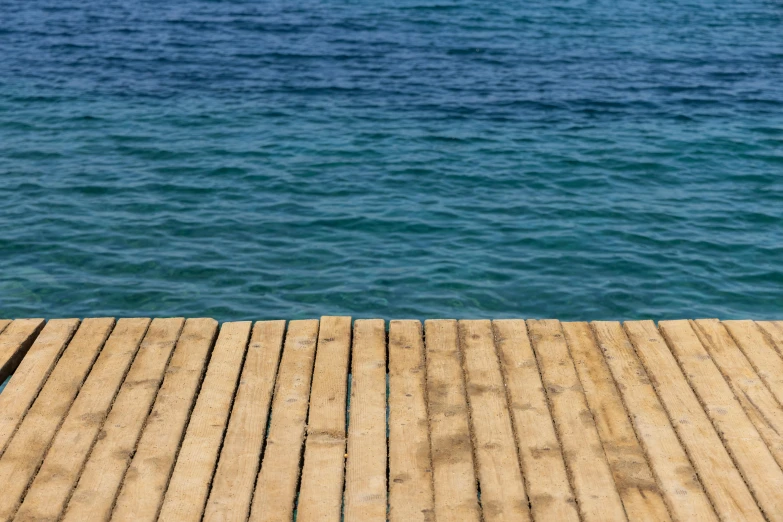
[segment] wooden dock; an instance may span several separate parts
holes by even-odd
[[[325,317],[315,320],[216,323],[213,319],[34,319],[0,320],[0,382],[12,375],[0,397],[0,520],[41,521],[290,521],[506,521],[783,520],[783,322],[705,320],[569,323],[552,320],[467,320],[391,321]]]

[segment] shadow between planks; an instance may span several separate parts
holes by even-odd
[[[0,320],[0,382],[11,376],[0,397],[0,520],[340,521],[759,520],[783,520],[783,322],[701,320],[562,323],[556,320],[384,320],[329,316],[314,320],[218,323],[210,318],[113,318]]]

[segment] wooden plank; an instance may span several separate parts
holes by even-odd
[[[49,376],[56,363],[79,325],[79,319],[56,319],[48,322],[42,330],[15,372],[6,387],[0,395],[0,456],[3,454],[10,440]]]
[[[756,323],[770,340],[775,349],[782,358],[783,356],[783,321],[757,321]]]
[[[551,320],[528,320],[527,324],[535,354],[560,440],[581,516],[586,521],[626,520],[626,516],[609,467],[595,424],[571,358],[559,321]]]
[[[225,322],[220,330],[198,398],[187,425],[187,429],[164,499],[158,521],[201,521],[224,433],[248,341],[252,322]]]
[[[152,521],[157,518],[182,438],[185,431],[217,332],[217,322],[212,319],[187,319],[174,353],[166,370],[166,374],[126,474],[112,513],[112,521]]]
[[[150,319],[120,319],[112,332],[58,432],[16,516],[16,520],[46,521],[56,521],[63,510],[112,403],[136,353],[149,324]]]
[[[461,364],[461,355],[458,344],[458,330],[456,320],[427,320],[425,324],[426,363],[427,369],[427,397],[433,470],[434,499],[436,520],[480,521],[481,517],[478,501],[477,486],[470,433],[466,392]]]
[[[208,522],[244,522],[247,518],[258,471],[275,380],[282,347],[286,321],[264,321],[255,323],[251,337],[225,440],[203,519]]]
[[[686,453],[680,443],[676,433],[650,381],[644,368],[620,323],[616,322],[593,322],[592,327],[606,362],[613,376],[638,438],[649,460],[650,466],[674,520],[687,521],[715,521],[717,518]]]
[[[660,321],[659,327],[670,348],[692,388],[732,459],[768,520],[783,522],[783,472],[777,464],[764,441],[755,428],[716,365],[717,360],[723,364],[725,370],[734,372],[732,378],[742,379],[740,372],[743,365],[747,365],[750,374],[757,383],[757,389],[752,390],[749,381],[738,385],[737,390],[756,394],[757,398],[763,398],[759,392],[763,391],[774,404],[774,399],[755,375],[739,349],[732,342],[732,348],[725,344],[730,338],[719,322],[702,321],[698,337],[690,321]],[[708,344],[709,350],[700,341],[700,336]]]
[[[165,369],[184,322],[182,318],[153,319],[142,343],[95,443],[64,515],[64,520],[75,522],[108,520],[119,488],[164,375]]]
[[[723,321],[723,325],[727,329],[734,341],[739,347],[747,358],[756,373],[763,381],[781,405],[783,402],[783,358],[775,349],[773,344],[759,327],[752,321]]]
[[[424,348],[422,326],[419,321],[390,321],[389,335],[389,487],[390,520],[394,522],[417,521],[434,521],[434,503],[427,407],[425,399],[426,384]]]
[[[386,339],[385,324],[383,320],[356,320],[354,328],[354,347],[352,357],[352,381],[348,438],[348,455],[346,467],[345,522],[385,521],[387,513],[387,485],[386,481],[387,461],[386,418]]]
[[[504,376],[515,429],[522,473],[525,480],[533,520],[539,522],[553,520],[568,522],[575,522],[579,520],[576,504],[569,482],[560,446],[553,424],[537,365],[523,320],[495,320],[493,324],[498,352]]]
[[[114,320],[109,318],[84,320],[24,419],[0,460],[0,482],[3,486],[3,492],[0,496],[0,520],[11,520],[23,498],[24,493],[38,470],[46,452],[62,421],[68,412],[71,405],[98,354],[114,325]]]
[[[750,321],[735,321],[728,325],[722,325],[716,320],[699,320],[691,323],[701,342],[710,354],[756,429],[759,433],[779,465],[783,466],[783,409],[780,401],[771,390],[781,388],[778,383],[783,384],[783,362],[758,328]],[[757,372],[745,354],[751,354],[761,370]],[[734,339],[739,339],[745,347],[742,351]],[[734,338],[724,326],[729,326],[734,332]]]
[[[643,450],[637,438],[609,369],[588,324],[584,322],[572,323],[562,323],[564,334],[590,409],[603,445],[609,466],[629,520],[638,521],[670,521],[668,510],[650,469]]]
[[[491,322],[487,320],[466,321],[462,319],[459,323],[460,345],[462,353],[475,456],[480,487],[483,518],[487,522],[509,520],[530,520],[528,501],[519,467],[519,463],[503,380],[495,348]]]
[[[44,326],[44,319],[16,319],[0,333],[0,383],[4,382],[8,376],[14,372],[32,344],[38,334]]]
[[[317,320],[290,321],[275,389],[270,427],[250,513],[250,521],[288,521],[292,519],[300,470],[300,460],[304,438],[319,324]]]
[[[345,463],[347,379],[351,342],[351,317],[321,317],[320,327],[310,400],[309,418],[303,468],[297,510],[297,521],[341,521]]]
[[[703,409],[669,349],[652,321],[625,322],[625,329],[639,356],[687,452],[718,515],[725,520],[763,520],[763,516]]]
[[[5,329],[12,321],[8,319],[0,319],[0,333],[2,333]]]

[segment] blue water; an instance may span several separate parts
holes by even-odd
[[[221,319],[291,318],[348,313],[358,317],[556,317],[564,319],[715,317],[783,318],[783,4],[778,0],[749,0],[461,2],[445,0],[279,1],[1,0],[0,29],[0,316],[209,315]]]

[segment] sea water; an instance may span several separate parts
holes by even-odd
[[[783,318],[783,4],[777,0],[715,0],[471,2],[443,0],[286,1],[2,0],[0,19],[0,316],[208,315],[222,320],[311,317],[325,314],[390,317],[555,317],[568,320],[694,317]]]

